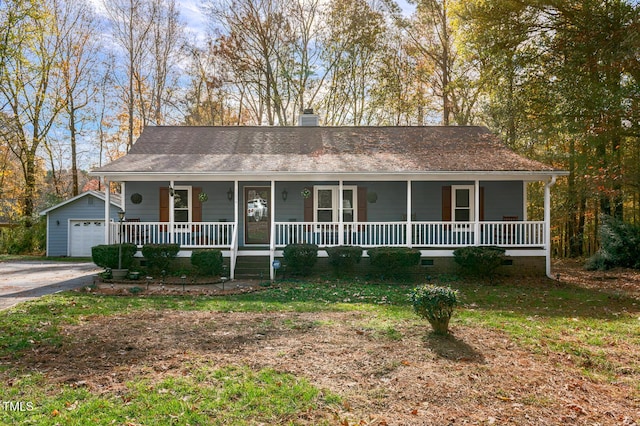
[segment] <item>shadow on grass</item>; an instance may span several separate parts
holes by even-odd
[[[484,356],[473,347],[461,340],[457,338],[452,334],[443,335],[432,333],[428,333],[423,339],[425,346],[440,358],[453,361],[483,364],[485,360]]]

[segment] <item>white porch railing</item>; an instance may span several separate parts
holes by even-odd
[[[281,248],[289,244],[316,244],[321,247],[344,245],[357,245],[363,247],[391,246],[434,247],[460,247],[474,245],[495,245],[505,247],[545,247],[544,221],[515,221],[497,222],[460,223],[448,222],[411,222],[411,234],[407,233],[408,222],[371,222],[343,223],[340,232],[340,224],[319,222],[276,222],[274,227],[275,233],[275,247]],[[111,222],[111,243],[118,243],[122,234],[122,242],[133,243],[140,247],[146,244],[156,244],[175,243],[186,249],[195,248],[227,248],[236,253],[239,241],[238,228],[234,222],[191,222],[181,223],[155,222]]]
[[[388,246],[409,246],[408,238],[412,247],[460,247],[472,245],[496,245],[506,247],[544,247],[544,222],[471,222],[467,223],[441,222],[411,222],[411,236],[407,235],[408,222],[372,222],[344,223],[342,233],[339,224],[332,223],[296,222],[275,222],[275,247],[283,247],[289,244],[316,244],[321,247],[340,245],[357,245],[363,247]],[[476,232],[480,234],[476,239]]]
[[[122,236],[122,243],[133,243],[140,247],[146,244],[163,244],[174,243],[179,244],[183,248],[232,248],[234,241],[235,223],[231,222],[184,222],[171,224],[167,222],[111,222],[111,243],[119,243]]]

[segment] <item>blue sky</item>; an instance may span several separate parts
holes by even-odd
[[[194,34],[202,34],[203,38],[206,31],[206,19],[199,8],[200,0],[176,0],[179,6],[179,10],[182,18],[186,23],[190,30],[194,32]],[[411,5],[405,0],[395,0],[404,11],[407,16],[415,9],[415,6]]]

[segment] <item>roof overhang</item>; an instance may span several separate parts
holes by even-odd
[[[50,212],[76,201],[77,200],[89,196],[91,196],[103,201],[105,201],[106,197],[104,192],[90,190],[68,199],[61,202],[38,213],[42,216],[44,216]],[[116,207],[120,206],[121,202],[120,196],[116,194],[110,194],[110,204],[116,206]]]
[[[174,173],[125,172],[91,173],[92,175],[101,177],[109,181],[123,182],[132,181],[159,181],[163,182],[172,181],[308,181],[407,181],[411,180],[436,181],[473,181],[477,180],[490,181],[520,180],[525,181],[547,181],[555,177],[568,176],[568,171],[550,170],[548,171],[451,171],[417,172],[410,173],[405,171],[396,173],[358,173],[352,172],[348,173],[328,172],[317,173],[301,172],[275,172],[271,171],[251,172],[192,173],[188,172]]]

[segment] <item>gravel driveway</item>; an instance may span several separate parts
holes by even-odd
[[[7,261],[0,263],[0,310],[6,309],[18,303],[48,294],[92,284],[94,275],[103,269],[90,262],[66,262],[44,261]]]

